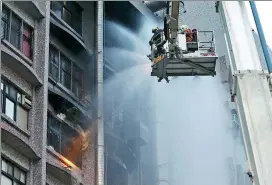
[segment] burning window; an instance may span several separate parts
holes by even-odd
[[[2,79],[1,85],[2,107],[2,112],[17,123],[19,127],[23,129],[23,130],[27,130],[28,128],[28,110],[30,109],[30,105],[26,102],[26,96],[18,91],[13,85],[7,82]]]
[[[53,117],[49,112],[48,115],[48,119],[47,140],[47,145],[53,147],[56,152],[57,152],[75,164],[80,168],[81,168],[82,156],[82,137],[80,133],[69,125],[63,121],[59,120],[60,119]]]
[[[15,47],[22,52],[26,56],[31,59],[32,59],[32,48],[33,42],[32,44],[33,32],[33,28],[32,28],[25,23],[22,19],[4,5],[3,6],[2,12],[1,27],[1,38],[6,40],[8,41]]]
[[[18,184],[22,185],[26,184],[26,172],[22,170],[15,165],[8,161],[2,158],[2,162],[1,167],[2,167],[1,172],[1,184],[4,185],[20,185]]]

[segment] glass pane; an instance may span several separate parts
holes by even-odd
[[[27,182],[26,181],[26,176],[25,172],[21,171],[20,181],[23,183]]]
[[[7,98],[6,97],[6,101],[5,114],[9,117],[14,120],[14,109],[15,105],[12,101]]]
[[[4,185],[12,185],[12,180],[5,176],[6,175],[1,174],[1,184]]]
[[[47,145],[53,147],[55,151],[60,153],[60,138],[59,134],[50,128],[48,128],[47,135]]]
[[[32,28],[31,28],[28,26],[24,24],[23,40],[23,53],[29,58],[33,57],[32,56]]]
[[[3,38],[7,40],[8,38],[9,22],[9,17],[10,13],[9,10],[4,7],[3,6],[2,12],[1,27],[1,38]]]
[[[22,106],[17,105],[17,108],[16,121],[20,126],[22,129],[27,130],[28,128],[28,111],[21,107]]]
[[[7,173],[11,175],[13,175],[13,168],[11,164],[8,164],[8,166]]]
[[[10,43],[16,47],[17,49],[21,49],[21,44],[20,40],[21,34],[21,24],[22,22],[20,18],[18,18],[14,13],[12,16],[11,26],[11,30]]]
[[[4,85],[2,81],[1,83],[1,90],[5,89],[4,88]]]
[[[63,8],[63,20],[68,24],[71,26],[72,26],[72,15],[71,14],[67,9]]]
[[[2,160],[2,171],[7,172],[8,166],[9,165],[5,162],[7,161]]]
[[[71,64],[70,60],[65,57],[66,56],[61,55],[61,61],[62,69],[61,78],[61,82],[66,88],[71,89]]]
[[[10,95],[12,99],[13,97],[13,100],[16,100],[17,98],[17,92],[15,88],[11,86],[8,87],[10,87],[9,92],[9,97]]]
[[[54,13],[60,18],[61,18],[62,5],[58,2],[56,1],[51,1],[51,8]]]
[[[50,59],[49,72],[50,76],[54,78],[54,79],[58,81],[59,77],[59,54],[58,52],[54,47],[50,46]]]
[[[16,167],[14,169],[14,176],[17,180],[21,180],[20,179],[21,170]]]
[[[6,83],[5,88],[6,94],[9,94],[9,85],[7,84]]]

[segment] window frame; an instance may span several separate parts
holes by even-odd
[[[51,117],[49,118],[51,119],[46,119],[49,120],[47,121],[51,120],[51,124],[50,125],[48,121],[47,123],[47,146],[50,146],[48,139],[48,132],[52,131],[54,134],[58,135],[59,139],[59,143],[57,144],[59,149],[59,151],[58,151],[54,148],[55,151],[66,158],[66,156],[64,155],[65,151],[63,149],[63,144],[65,144],[65,141],[70,139],[70,138],[66,136],[69,134],[64,134],[66,133],[62,131],[66,129],[67,129],[77,134],[78,135],[82,134],[80,133],[76,130],[76,129],[72,127],[64,121],[60,120],[49,111],[47,111],[47,118]],[[81,156],[80,161],[70,161],[73,163],[77,166],[77,167],[82,168],[82,153],[83,155],[82,151],[80,154]],[[56,122],[60,125],[59,129],[60,129],[58,133],[52,124],[53,122],[53,125],[55,121]],[[81,144],[82,146],[83,141],[81,139]],[[70,160],[72,159],[68,159],[68,158],[66,159]],[[79,162],[79,164],[77,163]]]
[[[49,45],[49,76],[57,82],[59,83],[77,98],[80,100],[82,100],[84,95],[84,85],[83,80],[84,82],[84,76],[85,70],[79,65],[68,57],[53,44],[51,42]],[[70,70],[70,74],[68,71],[70,78],[70,88],[67,88],[62,81],[63,71],[65,76],[67,74],[67,70],[64,70],[62,64],[63,60],[61,59],[64,58],[70,62],[70,67],[69,65]],[[55,66],[54,62],[52,61],[51,60],[51,51],[56,52],[58,60],[58,76],[56,80],[53,75],[54,74],[51,74],[50,70],[52,67],[51,65]],[[77,81],[80,87],[80,89],[81,93],[77,94],[73,91],[73,80]],[[82,75],[81,76],[81,81],[78,81],[78,79],[75,79],[73,74],[74,68],[78,69]]]
[[[7,41],[9,37],[10,27],[10,11],[7,7],[3,5],[2,10],[1,24],[2,28],[3,27],[3,32],[8,31],[7,32],[6,34],[6,38],[4,34],[4,33],[3,34],[3,38],[1,34],[1,39],[6,39]],[[4,9],[7,13],[7,18],[5,19],[3,15],[3,13]],[[3,22],[5,23],[7,27],[5,31],[4,28],[2,25],[2,21]]]
[[[2,13],[4,8],[8,13],[9,15],[6,21],[7,21],[8,26],[7,31],[7,38],[3,37],[3,39],[1,36],[1,39],[7,40],[9,43],[17,49],[25,56],[31,60],[33,60],[34,44],[34,30],[33,26],[30,25],[24,21],[25,20],[13,11],[7,6],[3,4],[2,9]],[[13,16],[17,18],[18,18],[19,22],[20,22],[19,35],[19,48],[12,43],[11,40],[12,24],[12,20]],[[30,57],[26,56],[23,49],[24,33],[24,25],[25,25],[29,28],[30,34],[31,42],[29,42],[30,46]],[[1,18],[1,25],[3,21],[3,15]]]
[[[53,9],[53,3],[58,4],[60,7],[60,11],[61,17],[57,16],[61,19],[66,23],[74,30],[80,35],[82,36],[82,30],[83,32],[82,25],[83,27],[82,20],[82,15],[83,9],[77,2],[73,1],[51,1],[50,5],[50,9],[55,13],[55,12]],[[71,24],[65,21],[64,16],[64,10],[68,12],[71,16]],[[75,23],[76,22],[80,22],[80,27],[77,27]]]
[[[13,103],[14,103],[14,108],[13,112],[14,112],[13,118],[8,117],[14,121],[15,123],[16,121],[16,126],[18,126],[21,128],[22,128],[21,124],[18,122],[17,121],[17,106],[19,106],[24,110],[27,112],[27,123],[26,128],[28,131],[29,127],[29,110],[25,108],[22,104],[22,97],[19,103],[18,99],[18,95],[19,93],[21,97],[25,94],[21,92],[21,91],[10,82],[3,77],[2,76],[1,82],[1,86],[2,86],[3,83],[3,91],[1,87],[1,96],[2,112],[3,113],[7,116],[6,113],[6,98]],[[8,93],[7,92],[7,87],[9,90],[11,86],[14,90],[16,94],[16,98],[15,99]]]
[[[1,162],[2,165],[2,161],[6,161],[4,162],[6,163],[11,166],[12,166],[12,175],[11,175],[8,173],[4,171],[3,170],[2,168],[1,170],[1,175],[3,175],[12,181],[12,184],[14,184],[14,182],[20,185],[26,185],[27,183],[27,171],[24,170],[18,165],[13,162],[9,161],[9,160],[2,156],[0,157],[2,157]],[[22,182],[16,178],[14,172],[15,174],[15,168],[19,169],[22,172],[20,173],[24,173],[25,177],[25,182]]]

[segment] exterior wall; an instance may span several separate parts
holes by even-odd
[[[84,164],[81,170],[76,170],[70,171],[64,168],[61,159],[47,149],[47,121],[48,93],[49,41],[56,45],[67,56],[80,65],[80,67],[86,71],[88,79],[94,79],[93,67],[94,63],[93,58],[85,58],[79,53],[74,53],[72,48],[68,48],[59,40],[50,34],[49,25],[50,27],[50,2],[20,2],[2,2],[25,22],[34,28],[33,55],[33,60],[26,58],[22,53],[15,50],[10,43],[2,40],[1,47],[1,76],[10,82],[23,93],[30,97],[32,101],[32,107],[29,112],[28,117],[28,129],[24,130],[18,127],[15,122],[2,113],[1,120],[1,153],[3,157],[16,165],[26,172],[27,176],[27,185],[61,184],[69,184],[73,185],[81,183],[85,185],[95,184],[95,147],[93,144],[93,138],[90,138],[90,145],[85,151],[83,155]],[[94,18],[95,2],[80,2],[84,9],[83,16],[83,31],[82,40],[89,53],[94,53],[95,47],[95,20]],[[94,84],[89,81],[86,86],[90,97]],[[14,60],[16,65],[11,65],[7,62],[11,59]],[[28,9],[24,7],[32,7]]]

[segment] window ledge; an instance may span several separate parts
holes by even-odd
[[[29,130],[25,130],[19,127],[17,123],[13,120],[3,113],[1,115],[2,119],[3,119],[10,125],[18,131],[28,137],[30,137],[30,132]]]
[[[15,1],[15,3],[17,3],[20,7],[21,8],[27,12],[29,12],[35,19],[39,20],[45,17],[45,14],[39,6],[38,2],[34,1]]]
[[[47,155],[46,159],[47,165],[47,170],[56,175],[60,178],[64,180],[63,182],[68,185],[69,184],[71,184],[71,177],[75,178],[79,183],[82,182],[82,170],[77,167],[72,169],[67,166],[63,161],[64,157],[55,151],[51,149],[47,145]]]
[[[50,10],[51,12],[52,17],[62,24],[64,26],[70,30],[68,31],[70,31],[83,42],[84,42],[83,37],[78,33],[77,32],[76,30],[75,30],[68,24],[63,20],[56,15],[52,10]]]
[[[56,80],[49,76],[49,80],[53,86],[54,87],[56,86],[59,90],[70,98],[71,98],[73,102],[76,102],[82,109],[83,107],[82,112],[85,113],[85,109],[87,109],[91,104],[92,103],[86,104],[82,103],[82,102],[79,98],[78,99],[72,91],[68,89],[60,83],[56,81]]]
[[[47,147],[47,151],[55,158],[63,164],[61,166],[66,169],[70,169],[71,171],[74,170],[72,171],[76,170],[80,170],[80,168],[79,168],[74,164],[67,159],[63,156],[57,152],[53,149],[51,149],[48,145]]]
[[[25,56],[22,52],[12,45],[11,43],[4,39],[3,41],[2,39],[2,43],[7,47],[12,50],[15,54],[25,61],[29,66],[32,66],[33,65],[33,61]]]
[[[33,62],[28,58],[20,51],[11,44],[6,40],[2,40],[2,47],[1,49],[4,54],[2,54],[2,62],[4,63],[10,68],[16,72],[21,76],[27,81],[31,84],[35,86],[40,86],[42,85],[42,81],[41,80],[37,75],[33,68],[31,67],[33,64]]]

